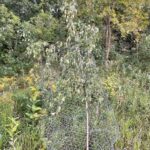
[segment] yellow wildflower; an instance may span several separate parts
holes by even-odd
[[[57,92],[56,91],[57,88],[55,84],[52,84],[51,88],[53,92]]]
[[[40,95],[40,91],[39,93],[38,89],[33,86],[29,88],[31,88],[32,95],[31,96],[33,100],[36,100]]]
[[[28,82],[29,85],[33,84],[33,80],[32,77],[28,76],[24,79]]]

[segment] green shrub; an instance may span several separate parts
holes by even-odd
[[[24,125],[24,129],[23,127],[20,134],[17,138],[17,141],[15,147],[16,145],[17,150],[46,150],[46,148],[44,140],[42,137],[41,133],[41,129],[34,127],[26,125],[25,127]]]
[[[9,123],[9,119],[7,118],[12,117],[13,113],[13,103],[10,103],[10,101],[8,102],[4,102],[0,101],[0,149],[2,149],[6,146],[7,146],[9,139],[9,137],[5,129],[6,125]]]

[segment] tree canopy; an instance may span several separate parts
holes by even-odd
[[[42,0],[0,0],[0,149],[13,150],[108,150],[149,150],[150,148],[150,112],[150,107],[149,103],[150,95],[150,0]]]

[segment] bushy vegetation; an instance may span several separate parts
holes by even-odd
[[[97,1],[87,0],[65,0],[61,1],[53,0],[39,0],[11,1],[1,0],[0,3],[0,149],[3,150],[100,150],[107,150],[111,149],[120,150],[149,150],[150,148],[150,80],[150,24],[149,20],[150,16],[150,2],[147,0],[128,1],[124,0],[101,0]]]

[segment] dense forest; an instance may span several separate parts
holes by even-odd
[[[18,0],[0,0],[0,149],[3,150],[150,150],[150,0]]]

